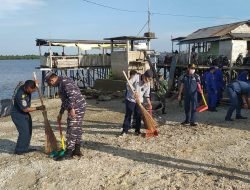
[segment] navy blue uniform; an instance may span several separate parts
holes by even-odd
[[[215,76],[213,73],[209,72],[206,76],[206,90],[208,94],[208,106],[210,110],[215,110],[217,102],[217,89],[216,85]]]
[[[238,80],[242,81],[247,82],[248,72],[246,71],[242,71],[238,77]]]
[[[24,89],[24,85],[20,86],[14,98],[14,103],[11,112],[11,117],[17,129],[19,134],[15,150],[16,154],[17,153],[27,152],[29,147],[32,134],[32,120],[30,114],[22,111],[23,110],[31,106],[31,94],[26,93]]]
[[[77,87],[75,83],[71,78],[65,77],[59,77],[59,84],[58,88],[59,92],[59,95],[62,101],[61,109],[60,110],[60,114],[63,114],[65,110],[70,111],[71,109],[75,109],[76,118],[72,118],[69,113],[68,115],[67,122],[67,139],[66,143],[67,145],[67,149],[69,149],[74,150],[76,144],[80,144],[82,136],[82,124],[85,111],[86,102],[78,87]]]
[[[233,112],[236,108],[236,118],[239,117],[241,117],[241,107],[243,102],[242,101],[242,95],[246,95],[250,94],[250,87],[248,83],[241,81],[235,81],[233,82],[227,86],[227,92],[230,99],[230,106],[228,110],[226,115],[225,120],[230,120]]]
[[[185,74],[181,82],[183,82],[182,83],[184,87],[184,106],[186,118],[185,122],[195,123],[196,119],[197,98],[198,87],[197,83],[200,83],[200,79],[199,75],[195,74],[191,75],[187,74]],[[190,115],[190,111],[191,113],[191,118]]]
[[[215,74],[214,72],[215,77],[217,92],[217,105],[219,104],[222,98],[222,93],[224,88],[223,73],[221,69],[216,69]]]

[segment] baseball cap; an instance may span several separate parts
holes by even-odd
[[[197,68],[196,67],[195,64],[188,64],[188,68],[193,69]]]
[[[153,78],[153,72],[149,69],[144,72],[144,76],[148,78]]]
[[[208,69],[210,70],[214,70],[215,68],[215,66],[212,66]]]
[[[44,80],[45,82],[49,82],[48,81],[51,76],[51,75],[56,74],[50,71],[48,71],[45,75]]]

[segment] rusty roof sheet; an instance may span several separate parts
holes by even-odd
[[[241,21],[243,22],[239,22],[228,24],[222,25],[210,27],[200,29],[187,36],[185,39],[181,40],[181,42],[185,42],[199,40],[204,39],[217,38],[215,39],[225,38],[229,38],[231,37],[227,34],[230,34],[231,31],[241,25],[245,24],[249,24],[249,21]]]

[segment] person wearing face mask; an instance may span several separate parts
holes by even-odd
[[[189,64],[188,66],[188,70],[181,81],[181,85],[179,90],[178,99],[180,102],[182,93],[184,90],[184,103],[185,117],[186,115],[185,121],[184,121],[180,124],[185,125],[191,124],[189,125],[191,126],[197,126],[196,121],[196,117],[197,97],[197,92],[203,93],[201,89],[200,80],[200,79],[199,75],[195,73],[195,64]]]
[[[68,77],[58,76],[55,73],[49,72],[45,74],[45,82],[47,82],[49,86],[58,87],[59,95],[62,101],[61,107],[56,121],[61,122],[62,116],[66,109],[68,113],[67,122],[66,149],[65,154],[54,159],[58,161],[66,159],[71,159],[74,155],[81,156],[80,146],[82,135],[82,124],[85,111],[86,102],[79,88],[72,79]]]

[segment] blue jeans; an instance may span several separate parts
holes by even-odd
[[[231,119],[231,117],[235,109],[236,109],[236,116],[241,116],[241,110],[242,100],[241,95],[236,93],[230,86],[229,88],[228,86],[227,91],[230,101],[230,106],[227,112],[225,119]]]
[[[15,150],[16,153],[20,153],[28,151],[29,146],[32,135],[32,120],[30,114],[23,114],[16,112],[12,112],[11,115],[11,117],[19,133],[16,145]]]
[[[135,131],[138,132],[140,131],[141,127],[141,114],[139,106],[135,103],[127,100],[125,100],[126,111],[123,125],[123,132],[127,133],[128,131],[131,127],[131,119],[134,112],[134,116],[133,119],[135,119]]]

